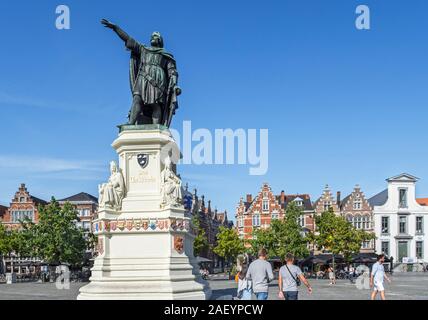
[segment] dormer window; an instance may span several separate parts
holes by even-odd
[[[26,197],[20,197],[19,200],[20,203],[24,203],[26,199],[24,198]]]
[[[293,202],[295,202],[296,206],[301,207],[303,206],[303,200],[299,199],[297,199]]]
[[[407,208],[407,189],[401,188],[403,189],[399,189],[399,208]]]

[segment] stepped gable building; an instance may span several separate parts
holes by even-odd
[[[428,263],[428,207],[420,204],[416,199],[416,182],[420,179],[407,173],[404,173],[387,179],[388,188],[368,200],[373,208],[374,221],[376,238],[376,253],[382,253],[393,258],[398,263]],[[415,267],[420,266],[415,264]]]
[[[259,192],[254,198],[251,194],[247,194],[245,201],[241,198],[236,210],[236,220],[238,233],[242,239],[249,240],[253,239],[253,231],[259,228],[268,228],[270,225],[272,220],[277,219],[283,219],[283,209],[281,206],[280,200],[274,195],[268,183],[264,183]]]
[[[315,201],[314,205],[314,209],[316,214],[320,214],[332,208],[334,213],[338,215],[340,214],[340,209],[338,203],[340,203],[341,192],[337,192],[337,196],[338,197],[334,198],[328,185],[326,185],[323,192],[321,196],[318,200]]]
[[[300,225],[304,228],[305,231],[313,230],[314,224],[314,211],[309,194],[304,194],[286,195],[283,190],[279,195],[274,195],[268,183],[264,183],[261,188],[258,194],[254,198],[250,193],[246,197],[246,201],[241,198],[236,209],[236,217],[237,229],[241,238],[250,241],[253,237],[253,232],[259,228],[269,228],[273,219],[283,219],[288,205],[293,202],[303,209],[303,214],[299,221]]]
[[[68,202],[75,206],[78,213],[80,219],[79,226],[83,228],[87,232],[91,231],[91,225],[93,220],[97,218],[98,204],[98,198],[87,193],[82,192],[75,195],[59,200],[58,201],[61,206]]]
[[[38,198],[30,194],[26,188],[25,184],[21,184],[18,190],[15,194],[11,202],[9,207],[6,211],[3,217],[2,223],[8,228],[14,228],[12,229],[20,228],[20,220],[24,220],[26,218],[30,219],[33,223],[38,223],[39,215],[38,209],[39,205],[45,205],[49,203],[44,200]]]
[[[363,230],[367,232],[374,233],[373,209],[369,202],[366,198],[359,185],[356,185],[352,193],[350,194],[342,200],[341,200],[339,204],[341,215],[347,219],[356,229]],[[362,243],[361,252],[363,253],[365,252],[370,253],[374,252],[374,240],[366,242]]]

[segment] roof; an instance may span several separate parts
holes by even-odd
[[[408,181],[415,182],[419,180],[420,179],[412,175],[405,173],[403,173],[398,175],[387,179],[388,182],[399,181]]]
[[[377,206],[381,206],[385,204],[388,199],[388,189],[386,189],[381,192],[370,198],[368,201],[372,207]]]
[[[35,204],[39,204],[46,205],[48,204],[48,202],[44,200],[31,195],[30,194],[30,198],[34,201]]]
[[[296,194],[294,195],[285,195],[285,202],[283,206],[284,209],[287,209],[286,208],[290,202],[292,202],[299,198],[303,201],[303,208],[306,212],[307,211],[313,210],[313,208],[311,200],[309,195],[307,194]]]
[[[350,194],[341,200],[340,201],[340,208],[342,209],[349,199],[351,198],[352,194],[352,193]]]
[[[4,206],[0,205],[0,217],[2,217],[5,213],[8,208]]]
[[[93,202],[98,203],[98,198],[96,198],[96,197],[84,192],[82,192],[64,199],[58,200],[58,202]]]
[[[418,198],[420,199],[416,199],[416,200],[420,205],[424,206],[428,206],[428,198]]]

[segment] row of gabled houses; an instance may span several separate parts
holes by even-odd
[[[315,231],[315,216],[330,209],[336,214],[342,216],[359,229],[375,234],[376,239],[361,244],[361,252],[370,253],[383,253],[399,262],[428,262],[428,198],[416,198],[416,186],[417,178],[409,174],[404,173],[387,179],[387,188],[379,193],[371,197],[366,196],[359,185],[356,185],[351,193],[342,198],[341,192],[333,193],[327,184],[319,197],[314,202],[308,194],[287,194],[283,191],[279,194],[274,193],[268,183],[264,183],[259,191],[255,196],[248,194],[245,199],[241,198],[236,209],[236,228],[241,238],[247,240],[252,239],[254,230],[261,228],[268,228],[273,219],[282,219],[286,213],[287,206],[293,202],[302,209],[303,214],[298,221],[305,232]]]
[[[233,228],[233,222],[228,219],[226,211],[221,212],[212,207],[210,200],[206,201],[204,195],[199,196],[196,189],[191,193],[188,189],[187,183],[183,190],[183,204],[189,216],[197,216],[201,226],[204,230],[208,241],[208,247],[201,252],[200,256],[211,261],[210,265],[212,269],[223,267],[224,261],[213,252],[213,248],[216,246],[217,240],[216,236],[221,225],[228,228]],[[9,207],[4,206],[0,206],[0,222],[8,229],[17,229],[21,227],[20,221],[29,218],[33,223],[38,223],[39,219],[39,206],[47,205],[49,202],[34,196],[28,191],[25,184],[21,184],[11,200]],[[63,205],[68,202],[74,205],[79,217],[78,225],[87,232],[91,232],[92,222],[97,217],[98,205],[98,200],[96,197],[84,192],[77,194],[58,200],[59,204]]]
[[[39,220],[39,205],[46,206],[49,202],[34,196],[27,189],[26,184],[21,184],[11,200],[9,207],[2,206],[0,209],[0,221],[7,229],[16,229],[21,227],[20,221],[26,218],[37,224]],[[91,226],[92,220],[96,217],[98,208],[98,199],[90,194],[82,192],[56,201],[62,206],[67,202],[68,202],[74,205],[77,211],[80,221],[78,225],[88,232],[91,230]]]

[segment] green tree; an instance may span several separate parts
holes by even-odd
[[[299,217],[303,214],[303,210],[293,203],[288,204],[284,220],[273,220],[269,228],[267,229],[259,229],[254,232],[252,242],[251,240],[252,254],[256,254],[257,250],[263,247],[268,250],[269,254],[272,256],[277,256],[284,260],[287,253],[291,253],[297,257],[304,257],[308,255],[309,251],[307,247],[307,241],[302,228],[298,222]]]
[[[0,255],[2,256],[6,256],[10,254],[13,251],[11,241],[10,231],[7,231],[3,224],[0,223]]]
[[[200,222],[197,215],[194,215],[193,219],[192,217],[192,222],[195,234],[194,245],[193,243],[194,252],[194,256],[199,256],[201,252],[205,249],[209,247],[208,241],[205,230],[200,226]]]
[[[217,244],[213,250],[218,256],[223,257],[227,261],[235,263],[237,256],[245,252],[245,248],[243,240],[239,238],[239,236],[236,230],[227,228],[223,226],[219,226],[219,232],[217,235]]]
[[[85,239],[83,230],[75,224],[79,221],[76,209],[68,202],[61,208],[56,200],[53,197],[51,203],[46,206],[39,208],[39,223],[30,227],[29,235],[33,237],[31,242],[35,251],[34,255],[39,257],[49,263],[57,264],[60,263],[68,263],[72,265],[77,265],[83,262],[85,251],[88,245]]]
[[[316,233],[311,235],[311,236],[319,250],[325,250],[331,252],[333,255],[333,269],[334,267],[334,254],[342,254],[347,261],[350,261],[352,255],[359,252],[362,242],[376,238],[373,234],[357,229],[343,217],[335,214],[331,207],[329,210],[316,217],[315,221],[316,229]]]

